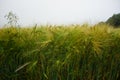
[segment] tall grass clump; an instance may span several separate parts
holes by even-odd
[[[9,27],[1,28],[0,31],[0,80],[119,80],[120,78],[120,30],[119,28],[115,29],[104,24],[105,25],[95,25],[91,27],[88,25],[70,25],[66,27],[67,26],[42,26],[36,27],[36,26],[28,28]]]

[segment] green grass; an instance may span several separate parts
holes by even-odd
[[[109,26],[110,25],[95,25],[91,27],[88,25],[82,25],[56,26],[44,26],[25,28],[8,27],[0,29],[0,80],[119,80],[120,78],[120,30],[119,28],[115,29]]]

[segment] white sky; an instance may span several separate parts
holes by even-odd
[[[19,23],[23,25],[28,25],[37,23],[40,24],[76,24],[83,23],[87,22],[91,24],[101,21],[105,21],[114,14],[116,13],[120,13],[120,0],[0,0],[0,25],[7,23],[5,18],[3,17],[10,11],[11,11],[16,14],[19,18]]]

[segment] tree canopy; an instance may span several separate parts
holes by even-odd
[[[115,27],[120,27],[120,13],[116,14],[115,14],[106,21],[106,23],[111,25]]]

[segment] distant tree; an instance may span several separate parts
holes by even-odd
[[[97,25],[101,25],[106,24],[106,23],[102,21],[97,24]]]
[[[106,21],[106,23],[111,25],[117,28],[118,27],[120,27],[120,12],[119,14],[115,14]]]
[[[5,15],[5,17],[8,21],[8,23],[7,24],[11,26],[17,26],[18,17],[16,16],[17,15],[12,12],[9,12],[9,13]]]

